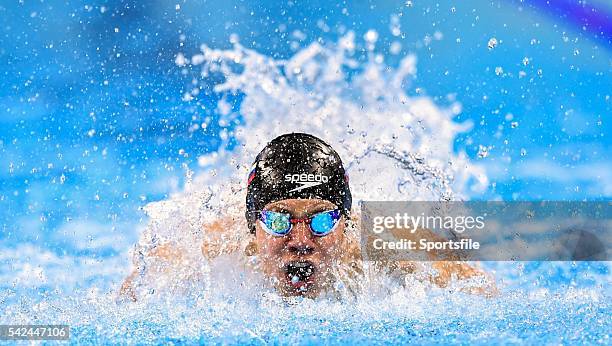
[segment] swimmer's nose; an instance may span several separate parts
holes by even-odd
[[[295,225],[293,230],[289,234],[289,239],[287,245],[288,250],[293,253],[299,255],[306,255],[311,254],[315,251],[316,245],[313,240],[313,236],[309,228],[309,225],[305,223],[299,223]]]

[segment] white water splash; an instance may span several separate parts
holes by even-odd
[[[360,63],[356,58],[354,34],[349,33],[335,45],[327,46],[314,43],[300,51],[288,60],[276,60],[245,48],[236,42],[232,50],[219,50],[202,46],[202,53],[192,57],[191,69],[200,69],[203,83],[212,75],[222,73],[224,81],[214,87],[217,92],[242,93],[244,97],[239,112],[244,120],[232,132],[241,145],[230,154],[239,167],[230,175],[243,185],[247,170],[256,155],[267,142],[279,135],[290,132],[304,132],[314,134],[331,144],[339,153],[348,169],[355,199],[417,200],[462,199],[486,187],[487,179],[483,169],[469,161],[464,152],[455,153],[453,149],[454,140],[459,133],[470,128],[470,124],[453,122],[459,105],[443,108],[433,103],[431,98],[424,96],[410,96],[406,93],[412,77],[416,74],[416,57],[410,54],[402,60],[397,68],[388,67],[379,57],[369,51],[366,63]],[[207,174],[196,178],[198,187],[207,182],[215,184]]]

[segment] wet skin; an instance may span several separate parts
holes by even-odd
[[[261,222],[256,222],[256,240],[260,261],[261,270],[282,294],[292,296],[316,297],[332,284],[332,276],[329,270],[338,263],[342,252],[342,244],[344,240],[344,217],[341,217],[331,234],[321,237],[313,234],[308,223],[302,222],[292,225],[291,231],[286,236],[276,236],[269,234],[264,230]],[[335,209],[335,205],[328,201],[317,199],[287,199],[268,204],[264,209],[277,212],[290,213],[292,218],[300,219],[310,217],[317,213]]]

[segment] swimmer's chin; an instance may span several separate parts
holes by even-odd
[[[288,297],[301,297],[313,299],[317,298],[321,296],[322,290],[317,283],[313,281],[313,282],[303,285],[296,286],[289,283],[284,284],[278,291],[282,295]]]

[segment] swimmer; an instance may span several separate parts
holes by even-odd
[[[352,291],[358,291],[360,278],[365,275],[361,249],[356,235],[359,223],[358,211],[352,210],[352,199],[348,178],[340,157],[331,146],[314,136],[301,133],[291,133],[275,138],[257,155],[247,180],[245,220],[227,217],[203,226],[204,239],[201,244],[194,244],[202,260],[211,260],[223,253],[235,252],[256,261],[244,261],[255,265],[244,265],[259,275],[263,275],[278,293],[285,296],[301,296],[315,298],[333,290],[339,282],[347,282]],[[408,261],[390,261],[383,263],[376,263],[372,266],[400,279],[410,274],[444,288],[453,281],[480,277],[482,284],[463,289],[465,291],[489,296],[495,294],[495,284],[490,275],[475,267],[459,261],[412,262]],[[194,265],[194,259],[186,259],[182,251],[169,243],[151,245],[149,251],[136,251],[135,256],[135,270],[124,282],[120,291],[123,296],[138,300],[138,290],[135,286],[141,286],[148,281],[158,279],[160,275],[170,275],[181,270],[167,269],[172,267],[183,268]],[[220,247],[213,239],[231,238],[230,232],[242,227],[249,242],[244,248]],[[157,263],[156,274],[147,274],[151,269],[153,261]],[[428,238],[443,239],[430,232]]]

